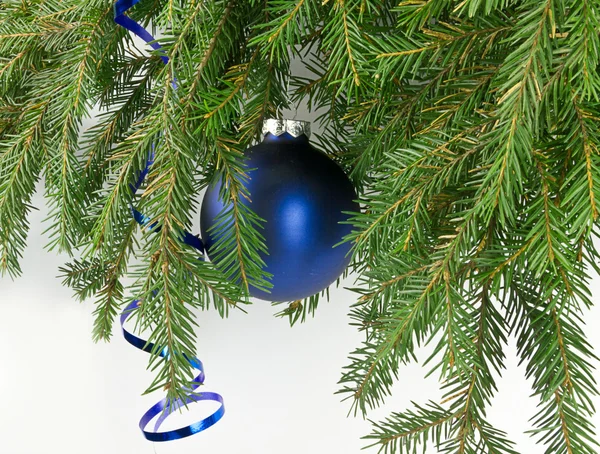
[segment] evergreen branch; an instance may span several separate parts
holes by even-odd
[[[518,300],[513,303],[519,305],[519,317],[523,319],[518,337],[518,348],[522,361],[527,361],[527,376],[534,378],[533,386],[535,395],[539,396],[541,409],[533,419],[536,429],[530,432],[540,435],[543,443],[547,445],[546,453],[564,452],[569,453],[581,452],[592,453],[598,445],[592,435],[594,429],[589,417],[594,407],[589,398],[598,394],[590,360],[598,361],[591,351],[591,347],[581,336],[582,332],[578,326],[584,323],[579,317],[575,318],[565,310],[565,305],[572,298],[563,286],[551,296],[537,285],[533,285],[524,279],[527,275],[521,275],[517,281],[513,283],[513,291]],[[551,304],[543,304],[540,298],[552,298]],[[550,354],[556,359],[548,362]]]
[[[121,280],[127,269],[127,262],[132,250],[134,235],[136,228],[136,222],[132,220],[127,227],[119,243],[114,246],[114,250],[117,255],[110,259],[109,270],[105,275],[106,282],[98,293],[99,299],[97,303],[97,307],[93,315],[95,316],[93,332],[93,339],[96,343],[101,340],[109,341],[112,334],[112,327],[123,299],[123,287]]]
[[[470,383],[464,395],[464,403],[458,418],[461,422],[459,427],[458,436],[459,445],[458,454],[464,454],[467,443],[467,438],[469,434],[470,423],[475,422],[475,417],[472,413],[471,407],[473,396],[479,376],[478,375],[481,371],[479,366],[476,365],[472,370]],[[482,359],[482,348],[485,337],[484,326],[486,310],[489,303],[487,294],[488,290],[484,285],[481,299],[480,316],[478,326],[478,330],[475,343],[477,356]]]
[[[532,236],[513,254],[505,260],[494,269],[490,275],[490,280],[497,274],[501,271],[507,266],[513,263],[524,253],[528,250],[532,243],[539,239],[541,234],[539,233]]]
[[[221,238],[213,245],[212,258],[231,281],[240,282],[243,289],[247,291],[250,285],[259,288],[266,288],[270,285],[265,281],[264,262],[259,253],[267,253],[264,244],[264,239],[257,229],[262,226],[261,221],[243,202],[241,198],[250,199],[242,183],[247,177],[245,170],[238,161],[240,152],[231,148],[232,142],[220,138],[216,146],[223,149],[219,154],[220,161],[217,165],[221,170],[222,185],[226,190],[224,198],[228,203],[217,220],[218,228],[214,233]],[[220,221],[224,217],[228,222]],[[231,156],[226,156],[235,151]]]
[[[280,24],[268,37],[268,42],[273,42],[278,38],[288,25],[295,17],[299,12],[303,5],[306,0],[297,0],[296,5],[284,19]]]
[[[193,27],[201,10],[206,8],[206,4],[199,1],[193,5],[186,15],[185,20],[182,27],[178,28],[175,40],[165,47],[168,52],[170,60],[174,60],[179,57],[180,49],[185,43],[185,41],[188,37],[189,32],[193,30]],[[173,18],[171,10],[169,10],[169,22],[172,22]],[[169,0],[169,7],[172,7],[172,0]]]
[[[356,157],[352,165],[352,175],[356,178],[365,178],[366,173],[365,167],[369,166],[371,161],[379,164],[386,151],[399,148],[405,143],[408,138],[407,134],[402,134],[396,141],[396,131],[407,129],[407,124],[410,117],[410,112],[418,106],[420,100],[441,80],[450,72],[451,68],[445,68],[434,77],[428,81],[415,92],[403,99],[401,105],[395,109],[392,117],[380,130],[376,132],[375,137],[369,143],[365,152]],[[383,100],[381,99],[376,103],[372,107],[377,110]]]
[[[444,385],[454,402],[450,407],[450,411],[457,413],[455,425],[456,435],[448,440],[445,449],[454,451],[460,454],[472,454],[480,450],[476,437],[487,446],[486,452],[516,454],[512,448],[513,443],[506,439],[504,432],[487,430],[488,425],[485,419],[485,406],[489,405],[495,384],[488,362],[496,369],[501,367],[504,357],[501,345],[506,342],[499,316],[495,311],[491,303],[489,281],[485,281],[477,298],[480,307],[475,310],[477,315],[467,312],[460,315],[466,319],[458,324],[463,329],[458,333],[461,346],[455,349],[456,359],[455,364],[459,367],[451,368],[451,376]],[[476,323],[476,331],[473,338],[468,327],[469,323]],[[477,320],[471,321],[474,315]],[[465,374],[469,380],[464,380]]]
[[[70,51],[69,67],[77,74],[65,81],[61,72],[54,74],[50,69],[39,76],[49,77],[55,83],[50,85],[59,93],[58,99],[54,101],[51,110],[58,110],[59,114],[54,120],[55,126],[54,134],[58,136],[55,147],[51,148],[52,155],[48,171],[47,192],[52,195],[53,207],[49,218],[53,220],[50,249],[58,246],[59,250],[70,252],[82,226],[82,215],[70,201],[84,199],[85,195],[81,193],[82,185],[77,182],[80,169],[75,154],[78,144],[78,137],[80,121],[87,112],[87,106],[82,101],[83,97],[87,98],[92,92],[90,74],[93,70],[98,44],[102,42],[104,29],[112,11],[112,6],[99,11],[92,5],[81,6],[81,13],[89,13],[95,22],[85,23],[82,27],[89,34]],[[60,104],[66,109],[59,109]]]
[[[554,307],[551,311],[553,321],[556,327],[556,335],[558,342],[558,348],[560,352],[561,361],[563,362],[564,373],[565,375],[562,385],[569,391],[572,389],[573,385],[571,379],[570,368],[569,363],[567,359],[567,354],[565,348],[565,341],[562,333],[560,324],[556,309]]]
[[[440,445],[444,436],[449,432],[451,422],[457,416],[431,401],[425,408],[415,404],[415,410],[410,410],[404,413],[394,413],[384,421],[380,423],[373,423],[374,428],[372,433],[364,438],[375,441],[369,447],[380,445],[380,451],[388,454],[416,452],[417,446],[421,445],[424,451],[427,447],[431,433],[431,440],[436,448]]]
[[[112,158],[116,161],[118,157],[120,168],[110,187],[103,196],[98,199],[97,203],[93,208],[99,210],[92,228],[91,243],[93,250],[98,250],[103,247],[112,248],[113,233],[119,226],[124,224],[124,220],[131,216],[127,205],[131,198],[131,185],[137,172],[146,158],[152,142],[152,138],[149,134],[148,128],[142,127],[124,140],[117,148],[117,154]]]
[[[245,266],[245,261],[243,255],[241,229],[241,223],[242,217],[240,213],[240,200],[237,192],[231,192],[231,200],[233,209],[233,223],[235,235],[236,251],[238,261],[240,269],[242,284],[247,291],[249,287],[249,281]],[[234,182],[230,179],[228,179],[226,184],[230,185]]]
[[[359,304],[365,302],[369,300],[374,300],[389,287],[407,278],[419,273],[427,270],[429,266],[425,265],[411,270],[406,273],[402,274],[391,279],[381,283],[375,290],[363,295],[358,301]]]
[[[43,148],[44,137],[42,127],[48,104],[48,101],[29,106],[21,115],[20,126],[24,127],[14,139],[5,141],[0,147],[0,270],[1,274],[8,273],[14,276],[20,274],[21,270],[18,261],[25,247],[28,229],[27,215],[30,209],[29,202],[33,195],[41,167],[41,159],[40,152]]]
[[[267,118],[278,118],[280,114],[280,109],[289,107],[288,97],[289,75],[290,69],[288,60],[284,60],[277,62],[269,58],[267,62],[262,62],[262,68],[260,64],[256,70],[256,76],[264,75],[264,77],[257,77],[252,90],[248,95],[243,116],[240,121],[239,130],[242,142],[246,143],[258,136],[261,132],[263,121]],[[264,17],[264,22],[270,22],[272,12],[268,7],[268,1],[265,0]]]
[[[552,267],[557,270],[564,283],[566,291],[570,294],[574,293],[567,277],[567,270],[571,267],[570,260],[575,257],[568,246],[571,240],[565,232],[561,232],[558,226],[562,225],[561,213],[552,200],[549,187],[551,182],[542,162],[543,157],[534,152],[533,158],[538,172],[541,178],[541,199],[531,204],[528,210],[530,220],[526,225],[531,226],[531,235],[535,235],[541,231],[546,241],[537,243],[531,248],[529,257],[531,270],[541,275],[547,267]]]
[[[14,66],[22,59],[27,55],[27,51],[21,51],[13,57],[6,63],[4,65],[0,66],[0,77],[2,77],[5,72],[9,73],[9,72],[13,66]]]
[[[596,205],[595,195],[594,180],[592,172],[592,155],[597,154],[597,150],[592,142],[591,143],[590,133],[584,119],[587,115],[583,111],[579,104],[577,95],[573,92],[573,106],[577,115],[579,129],[582,139],[583,150],[585,155],[585,165],[588,187],[588,191],[592,215],[594,222],[598,216],[598,209]]]
[[[445,11],[454,2],[451,0],[402,0],[396,9],[399,14],[398,24],[409,27],[409,31],[412,32],[421,28],[433,18],[443,17]]]
[[[350,36],[348,26],[348,20],[346,8],[345,3],[346,0],[337,0],[336,3],[341,13],[343,21],[344,29],[344,37],[348,59],[349,59],[352,71],[355,85],[360,85],[360,77],[357,69],[350,42]]]
[[[365,348],[356,350],[354,354],[365,356],[365,360],[356,358],[351,366],[345,367],[350,370],[344,373],[339,384],[354,383],[353,388],[348,386],[337,392],[344,393],[352,393],[350,397],[354,399],[353,405],[355,414],[360,407],[364,415],[367,404],[372,408],[382,400],[390,392],[391,380],[390,374],[396,374],[398,362],[413,351],[413,336],[419,337],[427,328],[430,323],[431,312],[435,312],[435,308],[425,311],[425,304],[429,302],[430,295],[434,290],[441,274],[439,270],[429,274],[426,284],[421,284],[421,293],[415,301],[407,301],[396,310],[385,323],[390,326],[390,331],[384,333],[382,328],[379,346],[375,348],[367,342]]]
[[[117,315],[123,295],[123,290],[119,280],[111,277],[103,289],[100,292],[101,299],[97,305],[97,307],[93,314],[95,318],[93,330],[93,341],[96,342],[103,340],[108,342],[112,334],[112,326]]]
[[[565,63],[572,75],[570,78],[577,87],[577,91],[583,99],[599,99],[600,79],[598,72],[600,40],[597,31],[600,26],[599,16],[600,12],[600,6],[594,0],[568,1],[569,14],[566,26],[570,51]]]
[[[399,207],[409,199],[413,197],[417,192],[419,188],[414,188],[392,204],[380,215],[376,219],[370,223],[369,227],[358,235],[355,241],[359,244],[366,240],[366,239],[376,228],[379,224],[385,221],[385,219],[392,215]]]
[[[454,168],[459,166],[465,160],[474,154],[479,150],[476,145],[458,155],[449,157],[444,164],[429,175],[388,207],[380,214],[370,219],[368,227],[357,235],[355,241],[359,247],[374,233],[377,228],[389,218],[404,204],[409,200],[415,200],[415,207],[412,211],[409,223],[409,228],[406,235],[404,245],[405,251],[415,225],[414,222],[418,213],[417,204],[422,204],[422,199],[440,180],[443,181],[445,176]],[[470,131],[464,131],[438,145],[429,152],[404,168],[402,172],[407,172],[421,165],[427,157],[434,156],[444,150],[448,150],[451,145],[461,140],[466,140],[465,137]],[[480,127],[476,126],[472,131]]]
[[[208,64],[216,48],[219,37],[223,31],[229,17],[232,12],[236,2],[236,0],[231,0],[228,3],[223,12],[220,20],[216,26],[211,39],[201,61],[197,68],[193,81],[187,94],[184,100],[185,110],[182,116],[182,128],[185,128],[185,120],[189,115],[191,110],[192,104],[191,102],[195,97],[200,85],[204,71]]]
[[[446,414],[438,419],[421,425],[417,427],[411,429],[405,432],[396,433],[393,435],[386,438],[382,439],[380,443],[386,445],[392,442],[397,439],[407,437],[413,436],[418,433],[426,432],[432,428],[439,426],[448,422],[452,420],[456,415],[452,414]]]
[[[523,166],[530,162],[530,153],[515,153],[516,149],[532,150],[532,138],[529,131],[535,124],[533,111],[541,96],[539,66],[547,64],[541,47],[548,44],[548,27],[553,29],[551,11],[554,0],[548,0],[534,11],[540,15],[529,13],[519,22],[518,37],[524,40],[523,45],[516,49],[510,59],[510,63],[502,68],[499,78],[504,82],[500,87],[505,93],[497,100],[499,123],[496,136],[489,144],[494,150],[494,164],[486,176],[480,190],[482,198],[482,213],[487,219],[498,208],[501,220],[511,219],[515,212],[515,201],[511,194],[510,187],[518,187],[523,183],[517,178],[509,180],[507,176],[513,174],[521,175]]]
[[[583,103],[579,97],[573,93],[572,87],[566,86],[566,92],[573,96],[569,103],[565,103],[560,119],[562,127],[561,137],[563,146],[569,150],[565,158],[565,164],[562,170],[560,181],[560,208],[566,212],[565,222],[569,223],[574,238],[580,239],[586,237],[592,229],[598,214],[597,202],[600,198],[600,177],[598,171],[600,159],[597,152],[599,146],[597,121],[599,112],[596,104]]]
[[[549,192],[548,183],[544,176],[544,172],[539,162],[535,162],[542,177],[542,191],[544,211],[544,216],[545,234],[548,246],[548,261],[552,263],[555,261],[555,257],[553,245],[552,223],[550,217],[550,196]]]
[[[225,189],[224,198],[227,202],[225,210],[220,216],[229,216],[229,221],[219,224],[219,241],[214,246],[212,258],[231,280],[240,281],[242,286],[247,289],[249,285],[259,288],[266,288],[270,286],[265,279],[264,262],[259,254],[266,253],[264,239],[258,230],[263,223],[240,198],[250,199],[242,182],[247,179],[242,160],[242,153],[237,149],[239,142],[228,137],[227,129],[241,102],[241,93],[244,88],[252,100],[248,116],[258,104],[271,101],[264,97],[264,92],[256,91],[256,96],[252,96],[257,83],[252,77],[259,63],[260,47],[256,47],[247,62],[230,68],[227,75],[226,88],[222,90],[214,88],[209,96],[213,103],[212,107],[206,100],[200,107],[206,112],[202,117],[204,121],[199,130],[204,131],[215,143],[215,165]],[[244,142],[249,140],[248,132],[239,127]],[[245,127],[244,118],[240,126]],[[233,257],[238,257],[234,262]]]
[[[98,181],[102,181],[98,176],[100,163],[104,163],[110,149],[111,150],[114,144],[119,142],[123,135],[132,125],[136,116],[140,113],[140,107],[144,108],[148,105],[140,104],[139,99],[145,95],[153,76],[152,71],[147,71],[147,73],[141,78],[133,89],[128,99],[117,109],[111,112],[106,121],[102,122],[90,130],[87,134],[87,138],[90,145],[85,152],[82,171],[86,176],[88,181],[94,178]]]
[[[567,454],[574,454],[574,451],[572,449],[572,445],[566,416],[561,407],[561,400],[558,390],[555,393],[555,402],[558,409],[558,413],[560,421],[561,427],[562,432],[565,443],[566,449]]]
[[[421,53],[442,48],[458,41],[465,40],[463,39],[471,40],[480,36],[481,35],[489,35],[490,39],[491,39],[501,32],[510,30],[513,27],[505,26],[491,28],[477,29],[466,32],[461,32],[455,35],[444,34],[437,32],[427,30],[423,30],[425,35],[430,35],[438,39],[432,44],[421,47],[409,49],[401,51],[380,53],[376,55],[376,59],[387,58],[392,58],[399,57]]]
[[[253,28],[256,33],[249,41],[248,45],[261,47],[263,55],[268,55],[270,60],[288,63],[290,57],[289,52],[296,53],[295,46],[304,42],[307,36],[311,36],[311,32],[319,25],[321,13],[319,3],[312,0],[279,0],[271,2],[264,1],[265,6],[263,10],[265,14],[265,20],[254,24]]]
[[[527,81],[534,71],[534,64],[536,57],[536,53],[539,52],[539,44],[545,31],[546,21],[550,13],[553,2],[553,0],[547,0],[544,7],[531,42],[531,48],[529,52],[523,68],[521,72],[522,76],[522,80],[520,80],[508,89],[498,101],[498,106],[509,100],[513,107],[513,115],[511,120],[515,121],[519,112],[518,108],[520,107],[526,93]],[[516,91],[516,96],[511,100],[511,95]],[[539,94],[539,88],[536,80],[536,87]]]
[[[357,6],[356,0],[336,0],[329,15],[330,19],[323,29],[323,38],[322,42],[323,50],[328,55],[329,65],[327,73],[329,77],[328,82],[333,90],[335,86],[334,96],[344,93],[349,99],[355,91],[366,82],[362,68],[366,60],[367,39],[359,23],[360,18],[356,16]]]
[[[237,286],[226,283],[223,283],[224,277],[217,272],[215,282],[211,282],[206,276],[198,272],[198,267],[191,267],[188,263],[184,263],[184,268],[188,271],[190,275],[194,275],[201,284],[212,292],[213,296],[222,300],[229,306],[237,307],[238,303],[240,300],[239,290]],[[215,284],[219,282],[219,286]]]
[[[420,210],[423,203],[424,194],[422,193],[417,197],[413,212],[410,217],[409,225],[403,247],[404,251],[408,250],[414,232],[416,228],[416,220]]]
[[[169,402],[182,398],[193,377],[192,367],[186,359],[193,356],[195,336],[192,327],[195,323],[191,311],[184,305],[193,301],[195,293],[188,282],[194,277],[188,275],[183,264],[191,260],[181,248],[180,239],[181,232],[189,226],[189,210],[192,206],[193,188],[193,176],[189,171],[193,166],[193,159],[189,152],[184,151],[185,141],[178,129],[169,127],[177,122],[172,113],[177,107],[174,90],[172,68],[167,66],[163,82],[161,102],[145,120],[150,130],[160,126],[165,127],[160,144],[156,149],[155,161],[150,171],[149,184],[142,198],[152,197],[145,206],[155,233],[150,240],[150,259],[142,285],[142,310],[138,317],[143,323],[143,327],[154,327],[148,341],[156,344],[156,353],[164,349],[169,353],[164,359],[155,354],[150,357],[150,367],[158,369],[158,373],[146,392],[151,392],[160,388],[166,389]]]
[[[75,98],[71,104],[73,112],[77,112],[80,103],[85,75],[88,68],[88,60],[91,59],[91,55],[93,47],[95,35],[100,32],[100,24],[113,12],[113,8],[109,7],[97,18],[96,22],[91,24],[92,31],[86,39],[85,48],[81,60],[77,66],[77,73],[75,85],[74,84]],[[70,123],[71,116],[67,116],[67,121],[64,122]],[[67,135],[63,134],[63,144],[66,140]],[[65,129],[67,127],[66,123],[65,125]]]
[[[102,286],[106,280],[106,274],[108,267],[102,260],[96,258],[91,260],[75,260],[58,269],[61,273],[60,277],[63,277],[63,285],[70,287],[74,290],[77,298],[82,301],[95,294]]]
[[[15,38],[32,37],[36,37],[44,35],[42,34],[44,33],[34,32],[30,32],[28,33],[18,33],[4,34],[0,34],[0,40],[5,40]]]
[[[231,68],[235,75],[234,83],[232,88],[224,99],[214,108],[203,116],[206,121],[218,113],[229,104],[244,87],[251,73],[252,66],[259,55],[260,48],[256,48],[250,59],[246,64],[242,65],[238,68]],[[242,70],[240,74],[234,72],[238,69]]]

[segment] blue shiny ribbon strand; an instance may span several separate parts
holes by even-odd
[[[154,49],[158,51],[163,51],[162,47],[154,38],[151,34],[138,23],[125,15],[126,11],[127,11],[141,0],[118,0],[114,6],[114,21],[119,25],[130,31],[142,39]],[[161,55],[161,58],[166,65],[170,59],[165,55]]]
[[[205,392],[194,395],[194,391],[204,383],[205,375],[202,362],[196,357],[190,358],[185,356],[186,360],[198,371],[198,375],[193,379],[192,386],[185,389],[188,394],[185,400],[178,399],[172,402],[167,398],[163,399],[148,410],[140,419],[139,426],[146,439],[156,442],[169,441],[187,437],[200,432],[210,427],[220,420],[224,414],[225,410],[222,396],[212,392]],[[163,432],[157,432],[165,419],[178,409],[188,404],[199,401],[214,401],[221,404],[213,414],[195,423],[181,428]],[[127,342],[139,349],[151,354],[155,348],[155,344],[141,339],[125,329],[124,325],[127,320],[140,305],[140,300],[134,300],[125,308],[120,317],[121,326],[123,335]],[[158,416],[153,431],[145,430],[149,423]],[[169,350],[165,347],[159,351],[158,355],[164,358],[168,356]]]
[[[191,358],[184,354],[185,358],[198,372],[190,387],[185,389],[187,396],[182,400],[171,401],[167,398],[162,399],[145,413],[140,420],[139,426],[146,439],[156,442],[168,441],[183,438],[200,432],[210,427],[220,420],[224,414],[225,410],[222,396],[212,392],[194,393],[194,391],[204,383],[205,375],[202,362],[196,357]],[[165,419],[178,409],[190,403],[209,400],[217,402],[221,404],[213,414],[193,424],[177,429],[161,432],[157,432]],[[114,22],[137,35],[157,51],[163,50],[151,34],[135,21],[124,14],[141,0],[118,0],[114,6]],[[134,300],[125,308],[120,317],[121,326],[123,335],[127,342],[139,349],[151,354],[156,350],[155,344],[146,341],[136,336],[125,329],[125,323],[141,304],[139,300]],[[145,179],[154,161],[154,149],[149,154],[145,167],[140,173],[135,184],[130,186],[133,196],[137,192]],[[193,247],[203,254],[205,248],[200,238],[184,230],[180,238],[183,243]],[[137,210],[131,202],[130,207],[134,219],[143,227],[152,231],[157,230],[156,223],[150,224],[151,220],[145,215]],[[149,423],[158,416],[153,431],[145,430]],[[159,350],[158,355],[164,358],[169,355],[167,347]],[[161,55],[162,61],[166,64],[170,61],[166,55]]]

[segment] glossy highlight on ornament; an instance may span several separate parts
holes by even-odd
[[[265,137],[262,143],[248,149],[245,153],[245,167],[249,178],[244,184],[249,194],[250,201],[239,199],[265,221],[262,231],[269,254],[261,254],[266,265],[265,271],[271,274],[272,288],[266,291],[250,286],[249,291],[252,296],[269,301],[295,301],[318,293],[330,286],[344,271],[350,262],[350,243],[342,243],[345,236],[351,233],[352,226],[348,222],[351,214],[360,211],[355,190],[350,180],[339,166],[326,155],[311,145],[308,136],[310,132],[309,123],[292,120],[267,120],[264,125]],[[208,257],[213,259],[214,255],[211,250],[220,239],[217,233],[234,221],[221,215],[230,207],[220,199],[221,179],[219,174],[207,190],[201,207],[201,230]]]
[[[205,430],[213,425],[223,417],[225,410],[222,396],[212,392],[194,393],[204,383],[205,375],[202,362],[197,358],[184,357],[199,372],[190,388],[185,389],[187,396],[185,400],[178,399],[172,402],[166,398],[157,403],[142,416],[139,426],[146,439],[156,442],[170,441],[190,436]],[[190,403],[209,400],[217,402],[221,404],[212,415],[188,426],[168,431],[158,432],[161,425],[173,412]],[[141,0],[119,0],[114,4],[115,22],[138,36],[149,44],[156,50],[162,50],[161,46],[154,39],[142,26],[125,15],[126,11]],[[135,300],[125,308],[120,317],[121,326],[123,335],[127,342],[139,349],[151,354],[155,349],[155,345],[140,338],[127,331],[124,327],[126,321],[138,307],[139,301]],[[133,195],[138,191],[154,161],[154,153],[152,149],[149,153],[145,168],[140,173],[135,183],[130,187]],[[156,224],[150,224],[150,219],[130,204],[132,215],[138,224],[147,229],[152,231],[156,230]],[[200,252],[204,253],[204,245],[200,239],[185,230],[181,235],[181,241],[195,248]],[[158,416],[153,431],[145,430],[149,423]],[[169,353],[165,346],[158,354],[162,357],[167,357]],[[161,56],[164,63],[168,63],[168,57]]]

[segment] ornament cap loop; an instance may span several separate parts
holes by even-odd
[[[287,133],[296,138],[304,135],[308,138],[310,138],[311,132],[311,123],[307,121],[295,120],[289,120],[285,119],[281,120],[277,119],[267,119],[263,121],[263,126],[262,131],[265,136],[268,132],[269,133],[275,136],[279,136],[285,133]]]

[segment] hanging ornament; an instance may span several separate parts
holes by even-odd
[[[266,221],[262,232],[269,253],[262,256],[265,263],[265,271],[272,274],[271,282],[273,287],[267,292],[251,286],[249,290],[252,296],[269,301],[293,301],[316,294],[328,287],[343,273],[350,261],[350,243],[337,244],[351,231],[351,225],[342,223],[349,220],[350,215],[345,212],[359,212],[355,189],[344,171],[326,155],[309,143],[310,123],[293,120],[271,120],[265,120],[263,127],[264,139],[262,143],[248,149],[245,154],[248,179],[244,186],[248,190],[250,201],[242,199],[258,216]],[[201,230],[208,256],[212,259],[211,248],[219,239],[215,234],[217,221],[226,224],[232,220],[220,217],[226,205],[220,198],[221,179],[218,175],[205,194],[201,210]]]

